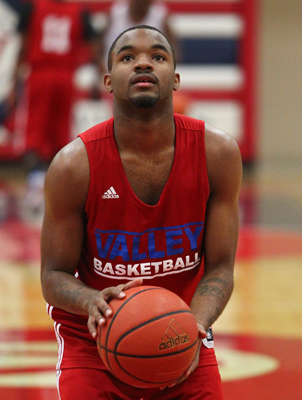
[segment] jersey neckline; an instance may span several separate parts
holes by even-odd
[[[174,179],[176,172],[179,156],[178,158],[179,148],[179,131],[178,118],[174,113],[175,135],[175,149],[173,162],[171,170],[168,179],[162,192],[159,199],[158,203],[154,205],[150,205],[140,200],[132,188],[125,172],[117,145],[116,140],[114,134],[114,118],[111,119],[110,128],[109,126],[114,142],[114,151],[117,157],[117,167],[123,183],[126,189],[128,194],[132,200],[141,207],[149,209],[155,209],[159,207],[162,203],[166,193],[168,190],[171,183]]]

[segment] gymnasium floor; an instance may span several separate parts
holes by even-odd
[[[214,325],[215,345],[223,381],[225,400],[302,400],[302,241],[302,197],[301,170],[287,167],[269,167],[261,166],[251,173],[246,170],[240,198],[242,224],[238,248],[235,278],[235,291],[223,315]],[[45,311],[45,303],[41,294],[39,279],[39,240],[41,213],[29,213],[23,201],[25,192],[24,176],[18,169],[0,165],[0,351],[0,398],[4,400],[57,400],[55,384],[56,345],[51,322]]]

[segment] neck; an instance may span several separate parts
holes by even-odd
[[[121,109],[115,105],[113,111],[114,119],[114,132],[117,144],[120,151],[132,151],[138,153],[142,153],[149,154],[161,151],[174,144],[175,134],[175,129],[173,113],[173,107],[169,108],[162,107],[158,112],[154,112],[154,109],[150,109],[144,110],[133,107],[129,110]]]

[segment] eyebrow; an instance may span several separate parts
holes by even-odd
[[[167,48],[163,45],[159,44],[155,44],[150,47],[153,49],[160,49],[164,51],[168,54],[169,54],[169,52]],[[125,45],[121,47],[117,53],[117,55],[126,50],[133,50],[134,48],[134,46],[132,45]]]
[[[153,49],[160,49],[164,51],[169,54],[169,52],[167,48],[163,45],[159,44],[156,44],[150,47]]]
[[[117,53],[117,55],[126,50],[129,50],[134,48],[134,46],[130,45],[124,45],[126,46],[122,46]]]

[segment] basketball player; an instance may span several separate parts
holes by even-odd
[[[94,55],[97,38],[97,34],[92,27],[88,14],[79,3],[73,3],[62,0],[50,0],[30,1],[21,1],[18,8],[19,19],[18,30],[22,38],[20,52],[16,65],[14,76],[16,83],[26,64],[29,68],[29,74],[26,84],[26,97],[24,101],[27,106],[26,110],[25,143],[25,157],[28,164],[34,168],[44,164],[48,165],[58,151],[71,141],[71,118],[72,104],[75,99],[74,74],[80,62],[78,58],[79,46],[86,44]]]
[[[43,293],[53,320],[59,345],[59,358],[57,366],[58,388],[61,400],[88,399],[107,399],[222,400],[221,382],[214,351],[210,327],[219,316],[229,300],[233,287],[233,271],[238,232],[238,195],[242,173],[240,152],[234,140],[225,133],[200,121],[173,113],[172,95],[180,86],[180,76],[175,71],[175,53],[167,38],[155,28],[140,25],[123,32],[112,45],[108,58],[108,72],[104,78],[105,87],[114,97],[113,118],[94,127],[82,134],[57,154],[48,171],[45,183],[45,196],[46,206],[42,234],[42,265],[41,276]],[[158,389],[142,389],[133,387],[119,381],[105,368],[98,354],[96,344],[97,324],[103,325],[113,315],[107,300],[113,297],[123,298],[128,288],[142,284],[142,280],[149,285],[161,286],[175,292],[189,304],[198,324],[200,339],[198,352],[190,367],[179,380],[162,384]]]

